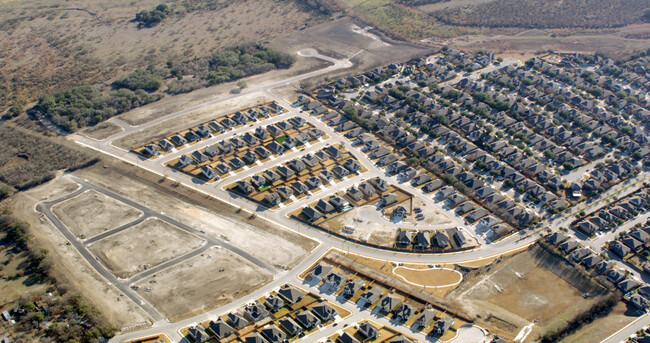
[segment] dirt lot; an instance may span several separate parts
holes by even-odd
[[[433,50],[431,49],[404,42],[382,42],[375,36],[371,36],[360,30],[353,19],[344,17],[307,28],[298,32],[291,33],[280,36],[270,41],[270,45],[278,49],[295,51],[306,48],[314,48],[323,54],[339,58],[350,57],[364,50],[352,59],[355,67],[339,70],[327,75],[332,79],[345,75],[359,74],[378,66],[407,60],[424,55]],[[323,79],[326,75],[322,75],[316,80],[308,80],[304,82],[311,86]]]
[[[217,248],[144,279],[137,284],[140,288],[138,293],[173,321],[201,313],[230,302],[247,294],[272,280],[271,275],[226,250]]]
[[[61,178],[58,178],[48,183],[24,192],[18,193],[6,204],[13,210],[16,217],[28,222],[31,226],[30,233],[33,238],[31,243],[38,247],[48,249],[50,258],[57,263],[52,263],[51,273],[59,284],[81,294],[106,317],[109,322],[120,328],[147,321],[147,316],[139,307],[113,287],[107,284],[105,280],[91,268],[72,246],[65,244],[66,240],[57,230],[46,221],[42,221],[40,216],[34,211],[35,204],[43,200],[57,198],[76,189],[76,184]]]
[[[69,199],[54,206],[52,210],[67,227],[73,233],[78,237],[82,238],[89,238],[97,235],[101,233],[128,223],[136,219],[141,215],[140,211],[109,197],[92,190],[83,193],[73,198]]]
[[[109,137],[122,131],[121,127],[111,122],[103,122],[93,126],[89,127],[81,131],[81,134],[97,140],[102,140]]]
[[[118,278],[127,278],[154,266],[190,252],[197,248],[203,243],[202,239],[179,229],[164,221],[157,219],[149,219],[117,234],[108,237],[92,244],[89,248]]]
[[[555,272],[544,267],[543,263],[550,261],[551,257],[543,257],[549,260],[541,260],[530,250],[526,250],[503,261],[490,269],[488,273],[482,272],[465,280],[459,288],[448,294],[446,298],[453,299],[464,308],[466,312],[472,315],[479,315],[488,321],[487,325],[508,332],[514,336],[522,327],[534,321],[533,330],[529,337],[536,337],[540,334],[557,328],[594,304],[600,297],[595,295],[586,299],[582,297],[583,292],[558,275],[563,273],[561,267],[555,267]]]
[[[116,168],[112,168],[109,161],[77,172],[81,176],[119,193],[155,210],[160,211],[206,233],[228,240],[232,244],[248,251],[257,257],[272,265],[282,268],[289,268],[300,262],[309,252],[317,246],[316,242],[306,237],[267,222],[260,218],[251,220],[249,214],[237,213],[234,208],[225,203],[169,181],[162,181],[159,177],[121,162],[116,162]],[[151,179],[138,179],[139,176]],[[271,245],[275,249],[267,249]]]

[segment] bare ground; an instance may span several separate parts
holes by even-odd
[[[49,258],[57,263],[51,263],[51,274],[59,284],[83,295],[92,305],[96,307],[109,322],[120,328],[147,321],[148,317],[139,307],[115,288],[107,284],[105,280],[91,268],[72,246],[65,244],[66,240],[55,227],[50,224],[34,211],[35,205],[42,200],[57,198],[70,191],[76,189],[76,185],[64,179],[58,178],[48,183],[17,194],[5,203],[14,211],[14,215],[30,224],[30,233],[33,237],[31,243],[49,251]]]
[[[416,270],[399,267],[394,269],[394,273],[402,277],[409,282],[416,283],[414,284],[436,287],[449,285],[460,281],[462,278],[461,274],[452,270],[442,269],[430,269]]]
[[[593,297],[584,300],[581,292],[552,271],[540,265],[529,249],[528,250],[511,257],[494,267],[488,273],[481,273],[463,282],[460,287],[448,294],[446,298],[455,300],[468,314],[478,316],[487,321],[487,325],[514,335],[524,326],[534,321],[533,331],[529,337],[536,337],[541,333],[555,329],[593,305],[600,297]]]
[[[163,313],[172,321],[204,312],[242,297],[272,280],[273,276],[258,268],[225,249],[216,248],[208,251],[183,263],[176,265],[142,280],[136,285],[140,287],[138,293]]]
[[[150,218],[145,221],[126,230],[101,240],[91,245],[89,249],[119,278],[127,278],[159,264],[190,252],[199,247],[205,241],[193,235],[181,230],[166,222],[155,218]]]
[[[221,201],[196,192],[196,190],[177,185],[167,180],[163,181],[158,176],[121,162],[115,162],[116,169],[110,168],[109,162],[103,162],[89,168],[76,172],[80,176],[119,193],[155,210],[166,214],[207,233],[227,240],[232,244],[248,251],[268,263],[281,268],[289,268],[297,264],[318,244],[309,238],[266,221],[260,218],[251,219],[249,214],[235,212],[234,208]],[[267,249],[272,245],[275,249]],[[137,172],[137,176],[131,173]]]
[[[142,213],[138,210],[107,196],[92,190],[83,193],[75,197],[55,205],[52,209],[53,211],[72,233],[81,238],[89,238],[128,223],[138,218]]]

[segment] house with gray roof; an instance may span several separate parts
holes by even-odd
[[[333,320],[338,313],[337,312],[337,311],[326,302],[321,302],[321,303],[313,307],[312,308],[312,312],[324,322],[326,322],[330,320]]]
[[[296,315],[296,321],[306,329],[309,330],[309,329],[317,327],[321,322],[313,313],[307,310],[305,310]]]
[[[367,339],[369,340],[373,340],[379,337],[379,330],[373,325],[368,321],[362,322],[359,326],[358,332]]]

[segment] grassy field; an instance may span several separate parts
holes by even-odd
[[[0,11],[0,44],[4,47],[0,62],[4,66],[0,72],[0,113],[11,103],[29,103],[42,94],[86,83],[96,84],[124,76],[137,68],[143,68],[150,64],[165,64],[169,61],[178,62],[208,55],[217,48],[248,42],[264,41],[285,33],[294,31],[322,20],[316,13],[305,11],[291,1],[259,0],[216,1],[200,0],[189,2],[176,1],[169,3],[172,13],[160,24],[152,28],[138,28],[137,23],[131,21],[139,11],[153,8],[162,1],[156,0],[133,1],[127,0],[113,0],[71,1],[55,0],[3,1]],[[191,3],[196,6],[182,6]]]

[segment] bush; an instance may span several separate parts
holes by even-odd
[[[149,68],[145,70],[138,69],[130,74],[126,77],[115,81],[111,84],[114,89],[128,89],[132,91],[136,91],[141,89],[149,92],[153,92],[159,89],[162,84],[162,80],[160,76],[156,74],[153,68]]]
[[[63,169],[75,169],[80,168],[96,161],[96,159],[65,140],[46,137],[17,127],[11,123],[5,123],[0,129],[0,140],[3,144],[4,148],[0,154],[0,164],[5,166],[0,172],[0,193],[4,196],[10,196],[15,188],[21,190],[29,188],[50,180],[54,177],[55,171]],[[9,163],[9,161],[18,161],[18,163]]]
[[[138,12],[135,17],[134,21],[139,22],[138,27],[144,27],[148,28],[156,26],[166,18],[170,11],[167,5],[163,4],[159,4],[155,9],[149,11],[145,10]]]
[[[82,127],[93,125],[119,114],[132,109],[160,99],[161,95],[150,95],[141,89],[134,91],[127,89],[120,89],[111,92],[107,95],[103,95],[96,87],[85,85],[46,95],[40,98],[34,109],[42,113],[56,125],[69,132],[73,132]]]

